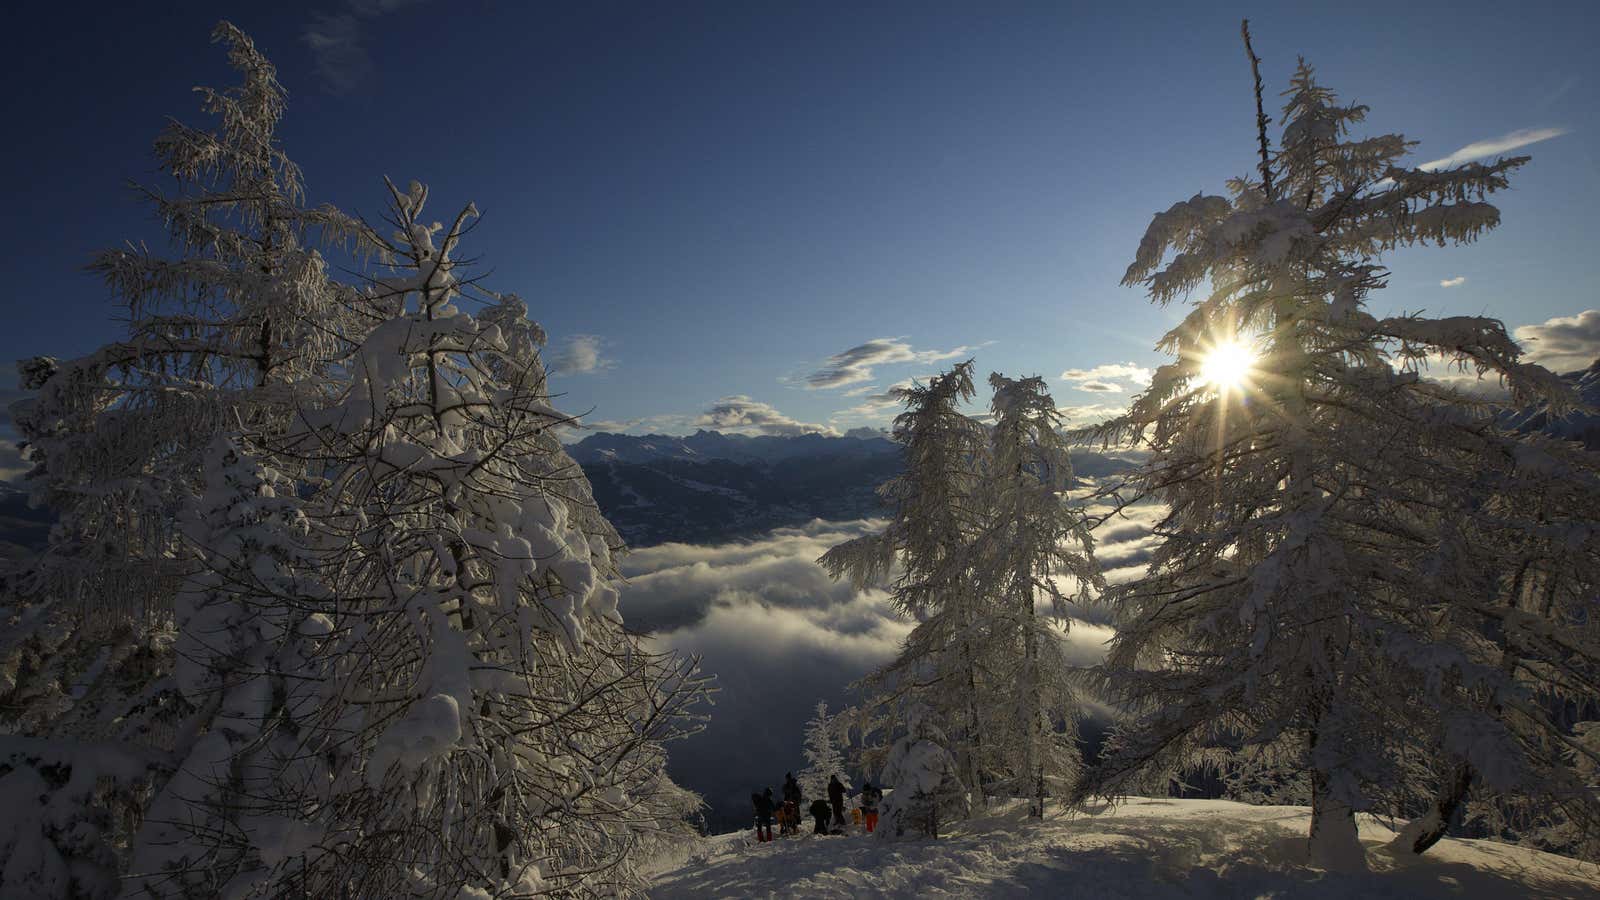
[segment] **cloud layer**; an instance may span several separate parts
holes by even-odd
[[[622,560],[629,581],[620,606],[630,629],[650,632],[653,646],[701,656],[703,670],[716,676],[720,689],[706,731],[669,748],[671,773],[678,782],[703,794],[710,804],[709,823],[722,830],[748,822],[750,792],[780,783],[785,772],[802,769],[802,729],[818,699],[837,709],[853,700],[846,686],[893,658],[913,625],[895,614],[883,589],[855,590],[830,578],[814,560],[832,546],[881,528],[882,521],[818,522],[774,531],[756,541],[710,546],[667,544],[636,550]],[[1098,550],[1116,581],[1137,574],[1153,548],[1150,527],[1160,510],[1136,507],[1097,530]],[[1105,609],[1072,609],[1072,628],[1060,647],[1070,662],[1084,666],[1100,661],[1112,632]]]
[[[833,436],[839,433],[829,425],[802,422],[785,415],[769,404],[755,400],[745,395],[731,395],[718,400],[694,421],[695,426],[717,430],[768,435],[789,436],[810,433],[816,433]]]
[[[899,338],[876,338],[829,357],[821,368],[805,377],[806,389],[831,389],[870,381],[874,376],[874,366],[913,362],[924,364],[959,357],[971,349],[965,346],[946,351],[930,350],[918,351]]]
[[[1574,316],[1551,318],[1543,323],[1518,327],[1513,334],[1526,351],[1528,360],[1560,373],[1585,369],[1600,358],[1600,309],[1588,309]]]

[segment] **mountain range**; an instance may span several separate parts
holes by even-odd
[[[862,431],[839,437],[810,434],[791,436],[749,436],[700,431],[690,436],[593,434],[567,448],[592,482],[597,503],[631,546],[645,546],[664,542],[711,543],[752,536],[779,527],[798,525],[816,519],[837,520],[867,518],[886,514],[876,489],[901,471],[900,446],[878,432]],[[1139,462],[1130,454],[1073,453],[1074,468],[1080,475],[1097,477],[1132,468]]]
[[[710,543],[752,536],[774,528],[803,524],[814,519],[840,520],[876,517],[887,513],[875,490],[900,471],[900,447],[879,429],[861,428],[838,437],[816,434],[751,436],[702,430],[686,436],[593,433],[566,447],[593,484],[596,502],[631,546],[646,546],[665,542]],[[1507,413],[1502,421],[1517,430],[1542,431],[1582,443],[1600,452],[1600,362],[1561,376],[1575,387],[1589,409],[1557,418],[1541,407]],[[51,511],[29,508],[25,490],[0,481],[0,559],[25,559],[44,548],[54,517]],[[1103,477],[1138,465],[1137,453],[1074,452],[1074,469],[1081,477]]]

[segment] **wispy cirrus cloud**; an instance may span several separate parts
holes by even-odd
[[[1123,382],[1136,386],[1148,385],[1153,375],[1152,369],[1128,362],[1103,364],[1088,369],[1068,369],[1058,377],[1077,390],[1098,393],[1126,392]]]
[[[1456,166],[1468,162],[1504,154],[1523,147],[1567,134],[1568,129],[1557,127],[1518,129],[1501,136],[1471,143],[1444,157],[1421,164],[1418,168],[1425,171],[1435,171]]]
[[[1451,278],[1443,279],[1438,283],[1441,288],[1451,288],[1461,286],[1467,282],[1466,276],[1456,276]]]
[[[338,95],[350,93],[374,74],[374,64],[366,45],[366,24],[377,18],[426,1],[422,0],[346,0],[336,8],[315,13],[302,33],[302,40],[311,50],[315,59],[315,71],[321,77],[325,91]]]
[[[731,395],[718,400],[695,420],[695,426],[725,431],[785,436],[812,433],[834,436],[838,434],[837,430],[828,425],[802,422],[786,415],[767,403],[755,400],[745,395]]]
[[[912,362],[925,364],[959,357],[969,352],[972,348],[963,346],[948,350],[917,350],[900,338],[876,338],[831,356],[823,363],[822,367],[805,377],[805,387],[809,390],[838,388],[870,381],[874,376],[874,368],[878,366]]]
[[[901,380],[880,391],[875,388],[846,392],[846,396],[859,397],[859,402],[832,415],[831,420],[835,422],[885,422],[902,408],[904,401],[894,393],[899,389],[910,387],[919,382],[925,383],[934,376],[930,374]]]

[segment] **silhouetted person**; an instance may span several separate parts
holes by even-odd
[[[842,830],[845,826],[844,807],[845,788],[836,775],[830,778],[828,789],[828,795],[836,825]]]
[[[830,807],[828,801],[820,797],[811,804],[810,812],[815,822],[814,834],[824,835],[829,833],[828,822],[830,815]]]
[[[772,828],[775,803],[771,789],[767,788],[762,794],[753,794],[752,797],[756,815],[756,828],[759,843],[773,841]]]

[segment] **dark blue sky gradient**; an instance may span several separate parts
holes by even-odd
[[[273,58],[292,97],[282,139],[306,172],[311,199],[376,216],[385,198],[380,176],[429,182],[438,219],[473,199],[486,214],[468,249],[494,270],[491,286],[523,294],[558,346],[573,334],[598,335],[609,369],[562,379],[570,408],[681,431],[717,397],[744,393],[806,423],[861,424],[839,391],[805,391],[796,382],[828,356],[874,337],[901,337],[921,351],[978,345],[979,369],[1050,376],[1061,404],[1120,402],[1124,396],[1078,393],[1054,375],[1107,362],[1159,363],[1152,345],[1177,312],[1157,310],[1118,282],[1152,213],[1251,167],[1253,103],[1237,20],[1250,14],[1270,91],[1280,90],[1302,52],[1341,95],[1372,104],[1371,131],[1401,130],[1421,142],[1419,161],[1522,128],[1563,127],[1569,134],[1528,147],[1535,159],[1501,203],[1506,225],[1474,248],[1399,253],[1385,308],[1499,315],[1515,326],[1579,312],[1596,304],[1600,15],[1591,4],[1251,4],[1219,11],[1210,4],[627,4],[418,3],[359,20],[371,73],[344,93],[331,93],[303,36],[318,14],[349,13],[349,5],[246,3],[34,6],[7,21],[4,159],[10,208],[0,231],[11,264],[0,358],[83,353],[119,333],[106,292],[81,268],[97,247],[163,235],[122,183],[152,177],[151,142],[167,114],[200,123],[191,84],[231,84],[221,50],[206,44],[214,20],[231,17]],[[937,367],[906,363],[878,371],[879,387]]]

